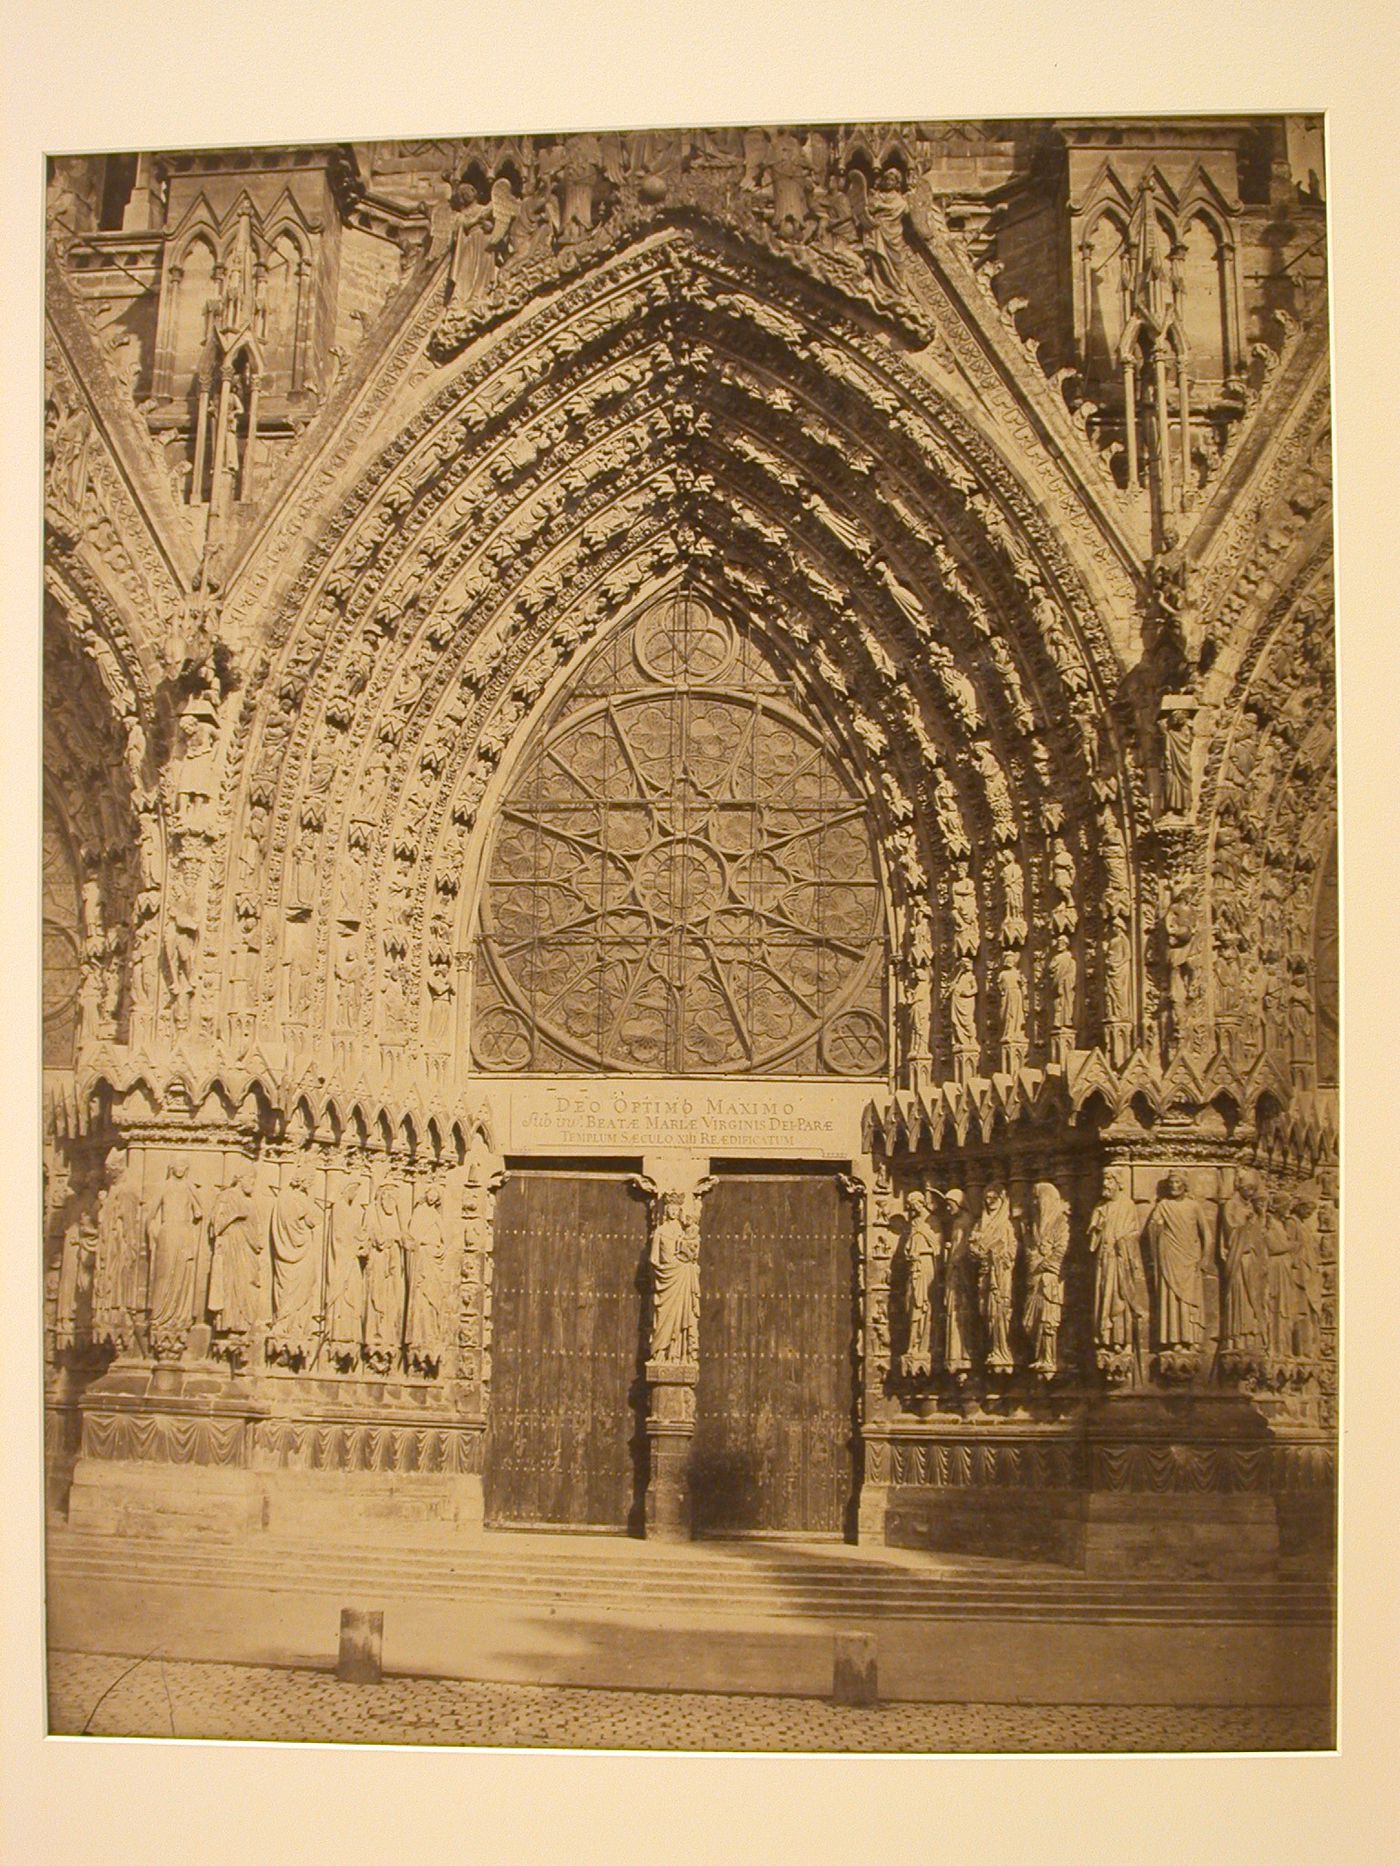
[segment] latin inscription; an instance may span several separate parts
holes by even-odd
[[[568,1151],[627,1152],[674,1148],[722,1154],[781,1154],[827,1158],[848,1157],[860,1148],[861,1115],[870,1098],[870,1085],[846,1083],[819,1086],[786,1084],[770,1089],[713,1089],[689,1083],[672,1088],[652,1085],[575,1085],[517,1082],[510,1087],[510,1148],[519,1151]]]

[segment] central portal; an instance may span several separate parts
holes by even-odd
[[[470,1004],[470,1050],[513,1170],[497,1206],[485,1497],[488,1520],[669,1533],[839,1535],[848,1527],[857,1483],[853,1444],[854,1214],[835,1169],[859,1152],[866,1087],[888,1086],[889,923],[871,800],[843,719],[825,715],[782,633],[695,591],[660,596],[589,649],[547,701],[502,784],[481,849]],[[648,1295],[662,1267],[687,1299],[683,1336],[652,1339]],[[695,1175],[667,1191],[657,1161],[684,1155]]]

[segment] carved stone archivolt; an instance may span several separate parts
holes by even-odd
[[[519,737],[518,725],[533,693],[537,692],[561,659],[559,642],[568,647],[585,640],[596,624],[584,617],[557,624],[545,661],[538,674],[517,677],[513,686],[501,684],[501,674],[493,673],[488,681],[485,670],[490,664],[481,641],[463,659],[457,688],[463,697],[453,699],[454,688],[445,682],[440,650],[434,648],[435,626],[423,611],[434,599],[420,590],[404,620],[421,620],[421,638],[425,657],[423,674],[414,674],[408,684],[398,683],[403,697],[387,696],[392,710],[382,721],[372,741],[372,753],[365,772],[374,779],[372,791],[362,800],[348,799],[346,807],[353,823],[383,822],[386,798],[397,784],[404,785],[412,768],[412,746],[402,738],[407,721],[420,718],[423,698],[434,693],[443,695],[438,704],[446,707],[436,732],[427,731],[429,741],[417,754],[418,783],[428,785],[422,808],[433,810],[433,800],[450,794],[455,770],[463,773],[455,782],[466,786],[461,802],[452,805],[443,828],[447,831],[449,848],[455,840],[461,851],[455,862],[467,860],[467,845],[478,814],[479,801],[509,745]],[[927,886],[928,861],[920,847],[921,836],[916,826],[920,797],[927,794],[932,806],[927,818],[928,828],[924,833],[935,836],[942,849],[966,852],[972,848],[971,835],[964,822],[965,808],[947,774],[957,766],[944,758],[931,734],[927,716],[907,703],[907,696],[895,688],[887,700],[880,697],[895,664],[890,655],[866,629],[863,637],[871,643],[873,686],[870,696],[875,715],[867,720],[863,712],[855,712],[852,722],[867,759],[878,759],[884,768],[873,785],[885,799],[894,819],[889,824],[889,841],[898,849],[904,828],[909,829],[907,858],[900,858],[900,870],[914,887]],[[444,951],[448,949],[458,930],[454,923],[454,903],[461,903],[461,891],[451,876],[434,872],[430,881],[424,870],[425,845],[442,836],[443,830],[433,830],[431,819],[420,824],[411,782],[407,798],[402,795],[399,810],[411,813],[401,830],[380,828],[372,837],[372,850],[382,851],[380,859],[389,858],[391,897],[403,899],[407,928],[402,937],[390,928],[381,928],[376,939],[365,938],[362,957],[348,961],[362,971],[367,989],[388,992],[389,1007],[396,1019],[410,1026],[419,1016],[412,999],[425,990],[432,971],[428,954],[419,943],[423,935],[417,931],[418,915],[427,909],[430,920],[436,912]],[[984,787],[986,819],[993,830],[993,847],[997,836],[1017,838],[1017,819],[1011,800],[1017,780],[999,761],[993,743],[979,743],[969,775],[981,774],[979,781]],[[809,664],[830,696],[828,703],[839,712],[849,712],[852,694],[871,677],[854,667],[849,675],[826,645],[827,625],[815,630],[798,616],[787,626],[795,634],[798,653],[804,641],[815,645]],[[540,639],[541,625],[537,618],[541,601],[555,609],[572,595],[562,563],[551,559],[551,573],[544,594],[525,603],[523,596],[516,598],[514,617],[508,618],[502,648],[510,659],[519,651],[505,642],[521,639],[522,633],[521,610],[524,605],[524,623],[531,638]],[[963,731],[968,718],[979,724],[989,710],[972,700],[970,712],[961,688],[970,686],[951,660],[940,661],[935,636],[927,636],[936,676],[941,664],[946,688],[936,703],[948,709],[949,729]],[[608,590],[613,587],[622,598],[645,584],[646,571],[635,565],[640,510],[627,512],[628,542],[632,549],[632,564],[619,564],[618,574],[627,576],[623,583],[604,581],[590,603],[593,614],[598,614],[600,596],[605,614]],[[303,884],[297,880],[323,838],[304,820],[305,811],[298,806],[290,820],[290,828],[299,832],[290,869],[293,895],[302,891]],[[742,512],[724,517],[727,527],[737,518],[745,528],[743,547],[747,557],[757,550],[761,556],[776,547],[777,535],[767,518]],[[989,876],[986,888],[995,897],[1004,894],[1010,905],[1007,918],[1016,924],[1024,923],[1026,898],[1035,884],[1018,876],[1019,886],[1007,882],[1005,861],[1001,862],[995,883]],[[469,721],[473,711],[480,717],[483,699],[489,703],[491,692],[504,693],[504,711],[496,710],[499,724],[489,725],[479,738],[475,759],[464,759],[463,748],[471,743]],[[355,675],[348,683],[338,684],[332,706],[336,720],[347,718],[346,707],[357,690],[364,699],[372,696],[375,686],[373,671]],[[909,746],[914,761],[909,782],[890,789],[888,766],[898,754],[901,744]],[[285,745],[280,731],[272,732],[266,755],[271,758],[276,750],[282,789],[286,789],[288,767],[286,753],[296,745]],[[674,537],[659,531],[651,548],[662,569],[678,550]],[[304,721],[308,708],[299,682],[294,679],[283,685],[284,702],[295,706]],[[908,600],[893,610],[907,625],[912,601],[920,628],[931,627],[907,586],[900,584]],[[386,637],[382,625],[371,628],[365,644],[371,655],[384,662]],[[562,454],[567,458],[567,439],[562,450],[557,440],[551,446],[532,445],[528,459],[543,453],[556,466]],[[724,592],[727,600],[732,602],[736,593],[743,599],[746,578],[741,565],[732,565],[726,581],[738,582],[738,589]],[[441,584],[451,569],[451,546],[445,560],[435,558],[431,574]],[[701,497],[709,500],[708,484],[719,490],[720,482],[708,473],[700,474],[698,489]],[[272,846],[265,859],[275,859],[281,807],[272,819]],[[646,455],[638,452],[641,437],[618,457],[618,466],[634,456],[643,461]],[[538,511],[548,521],[550,499],[544,495],[529,505],[531,513]],[[611,461],[612,455],[605,449],[600,459],[596,454],[588,462],[590,475]],[[679,482],[663,479],[659,487],[649,483],[645,502],[651,506],[656,490],[666,493],[669,486]],[[1019,717],[1025,706],[1025,682],[1019,680],[1013,710]],[[397,526],[382,540],[372,530],[365,540],[373,539],[377,547],[397,542]],[[1026,781],[1034,782],[1041,761],[1034,754],[1026,769]],[[590,539],[589,520],[584,507],[581,542],[586,546]],[[337,954],[354,946],[355,928],[351,927],[350,938],[337,944]],[[458,626],[452,637],[454,643],[466,643],[472,637]],[[887,713],[892,700],[901,710],[885,724],[879,715]],[[621,515],[597,535],[605,542],[610,529],[622,522]],[[511,563],[521,563],[519,546],[511,543]],[[344,771],[327,755],[326,771]],[[1020,760],[1016,752],[1009,752],[1012,774]],[[616,502],[616,487],[609,483],[607,498]],[[443,739],[443,751],[433,750],[433,738]],[[318,935],[317,951],[326,950],[323,933]],[[513,463],[506,468],[510,479],[519,475]],[[383,562],[383,548],[376,548],[376,566]],[[396,639],[392,653],[397,661],[402,651]],[[810,589],[804,593],[804,607],[814,599]],[[486,637],[502,631],[498,624],[495,630],[487,628]],[[1008,675],[1015,676],[1011,662],[1005,663]],[[392,633],[397,636],[402,625],[395,621]],[[363,580],[356,580],[356,593],[363,589]],[[918,766],[925,766],[926,776],[918,776]],[[459,500],[452,509],[466,512]],[[426,729],[426,724],[415,728],[415,736]],[[315,987],[310,1012],[315,1015]],[[317,956],[312,961],[318,966],[326,962]],[[695,473],[687,472],[685,479],[695,481]],[[995,673],[998,658],[994,655],[991,667]],[[1010,843],[1006,844],[1008,855],[1015,855]],[[395,779],[397,770],[406,773],[403,778]],[[576,498],[570,501],[570,511],[575,509]],[[638,417],[633,403],[634,426]],[[827,579],[828,590],[836,587]],[[954,572],[955,587],[960,573]],[[345,727],[336,728],[343,737]],[[963,1049],[968,1047],[964,1033]],[[491,556],[489,544],[485,556]]]

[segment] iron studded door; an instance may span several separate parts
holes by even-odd
[[[854,1209],[833,1175],[722,1176],[706,1196],[702,1210],[699,1382],[690,1478],[695,1528],[701,1532],[842,1532],[853,1489],[853,1339]]]
[[[624,1179],[521,1171],[507,1177],[496,1207],[493,1283],[492,1368],[485,1489],[487,1523],[550,1523],[626,1528],[636,1506],[635,1463],[639,1450],[635,1407],[647,1228],[645,1203],[629,1191]]]

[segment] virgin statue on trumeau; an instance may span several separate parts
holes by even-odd
[[[661,1193],[658,1213],[651,1232],[652,1303],[649,1360],[694,1365],[698,1354],[699,1291],[699,1214],[701,1198],[709,1180],[690,1194],[669,1190]]]

